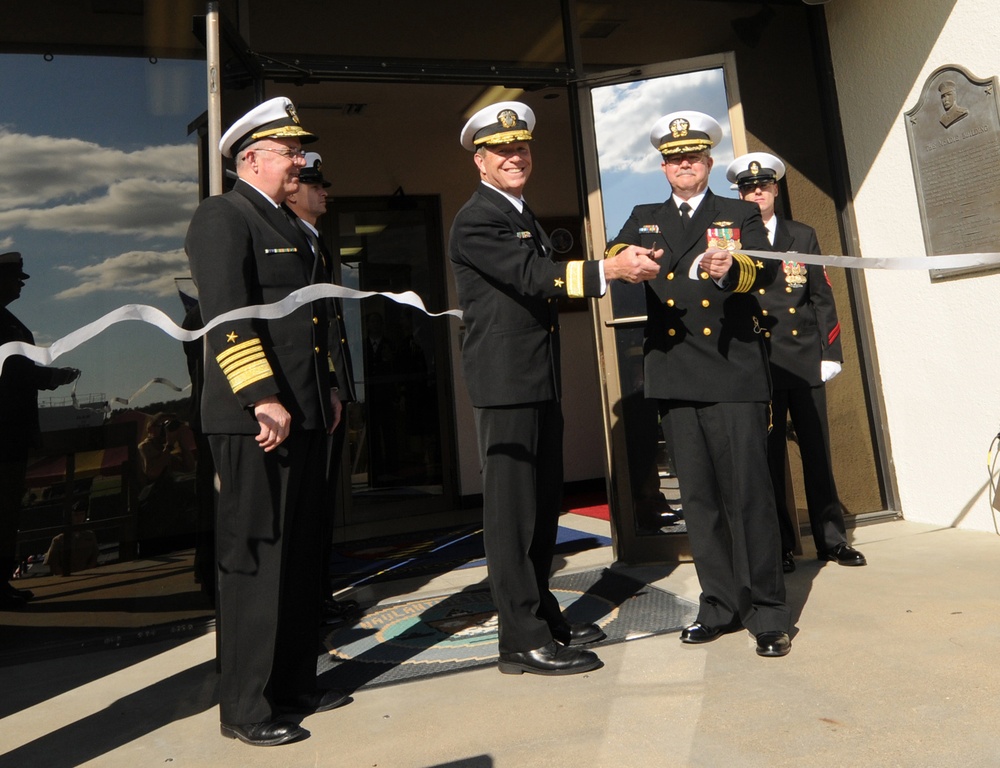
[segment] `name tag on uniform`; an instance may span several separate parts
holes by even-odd
[[[265,254],[292,253],[296,253],[298,249],[295,247],[286,247],[282,248],[265,248],[264,251]]]

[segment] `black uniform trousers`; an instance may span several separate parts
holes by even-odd
[[[781,534],[782,552],[793,552],[796,542],[793,518],[789,512],[785,494],[787,417],[789,413],[794,425],[802,462],[807,505],[812,534],[818,552],[830,551],[847,541],[842,507],[836,488],[832,467],[825,384],[813,387],[777,388],[772,393],[772,410],[773,426],[768,438],[768,457],[770,474],[775,495]]]
[[[659,404],[666,427],[664,431],[674,459],[691,549],[702,590],[697,621],[711,627],[741,624],[754,635],[770,631],[790,631],[790,614],[785,602],[785,587],[778,544],[779,536],[766,457],[767,403],[751,402],[694,403],[666,399]]]
[[[500,653],[521,652],[539,648],[552,640],[551,627],[564,621],[558,602],[548,585],[557,532],[563,485],[563,418],[559,402],[554,400],[530,404],[474,409],[483,474],[484,500],[484,539],[489,581],[493,600],[498,610]]]
[[[279,703],[316,691],[320,602],[317,598],[323,577],[321,519],[325,494],[327,435],[323,430],[293,430],[283,443],[269,453],[261,450],[253,435],[208,435],[219,482],[216,531],[221,680],[219,693],[221,722],[229,724],[246,724],[276,719]]]

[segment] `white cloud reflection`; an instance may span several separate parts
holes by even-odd
[[[695,110],[710,114],[722,124],[724,132],[723,143],[729,134],[728,115],[718,114],[720,99],[725,105],[725,93],[722,69],[710,69],[597,88],[592,91],[595,124],[599,138],[599,162],[603,171],[644,172],[659,166],[660,156],[649,140],[649,132],[657,120],[664,115],[677,110]]]
[[[182,248],[165,252],[145,251],[132,251],[108,258],[98,263],[81,267],[63,266],[58,269],[70,273],[80,281],[78,285],[55,293],[54,299],[71,299],[102,291],[152,294],[158,296],[176,296],[175,277],[188,274],[188,260]]]
[[[114,242],[165,240],[164,246],[174,246],[183,238],[198,200],[196,145],[192,144],[150,146],[128,151],[80,139],[28,134],[0,126],[0,155],[5,159],[0,171],[0,231],[11,232],[0,243],[4,251],[16,246],[18,229],[39,234],[100,236],[106,238],[104,253],[115,247]],[[70,299],[100,292],[136,292],[164,297],[174,292],[173,277],[189,274],[186,258],[179,248],[157,252],[155,244],[143,251],[126,243],[126,251],[81,267],[76,263],[59,267],[81,282],[54,295],[59,299]]]

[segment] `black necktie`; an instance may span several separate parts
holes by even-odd
[[[688,229],[690,222],[690,217],[691,207],[689,203],[685,201],[680,204],[679,208],[682,227],[685,231]]]

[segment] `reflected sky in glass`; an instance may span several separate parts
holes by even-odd
[[[650,130],[659,118],[674,111],[693,110],[712,115],[723,127],[723,139],[712,151],[714,162],[709,184],[715,195],[737,197],[725,177],[725,171],[734,156],[723,70],[715,68],[593,88],[591,93],[597,144],[606,233],[609,240],[616,235],[636,205],[666,200],[671,190],[660,167],[661,156],[649,139]]]
[[[188,135],[188,127],[206,108],[204,62],[95,57],[56,56],[50,63],[34,55],[0,55],[0,90],[4,105],[0,137],[0,251],[20,250],[30,279],[10,310],[33,331],[37,344],[46,345],[124,304],[147,304],[158,307],[179,325],[185,313],[174,280],[190,276],[182,242],[198,199],[196,138]],[[53,363],[82,369],[76,392],[126,399],[155,377],[163,377],[183,388],[190,382],[181,345],[150,325],[132,322],[118,325]],[[133,405],[182,397],[163,385],[152,385]],[[67,397],[70,386],[42,394],[42,401]]]

